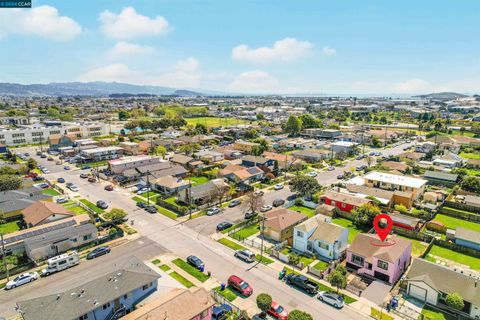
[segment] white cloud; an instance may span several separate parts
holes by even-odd
[[[133,7],[125,7],[118,15],[107,10],[101,13],[99,19],[102,24],[102,31],[109,37],[117,39],[130,39],[140,37],[159,35],[167,32],[171,29],[168,22],[163,16],[157,16],[154,18],[150,18],[137,13]]]
[[[436,90],[433,87],[429,82],[422,79],[415,78],[399,83],[395,84],[393,87],[393,91],[397,93],[424,93],[434,91]]]
[[[336,54],[336,50],[335,49],[328,46],[324,46],[322,50],[324,55],[328,56],[332,56]]]
[[[239,61],[260,62],[260,63],[274,61],[283,61],[285,62],[297,60],[309,54],[314,45],[307,41],[300,41],[294,38],[285,38],[274,43],[273,47],[261,47],[256,49],[252,49],[243,44],[232,49],[232,58]]]
[[[276,89],[277,91],[278,81],[275,77],[264,71],[260,70],[254,70],[250,71],[244,72],[237,76],[229,86],[228,89],[235,92],[244,93],[273,93]]]
[[[146,55],[151,54],[155,52],[154,48],[149,46],[140,45],[123,41],[121,41],[117,43],[116,42],[115,46],[110,49],[107,56],[111,59],[118,59],[127,58],[136,55]]]
[[[58,11],[55,7],[44,5],[30,9],[8,9],[0,11],[0,38],[7,35],[12,34],[31,35],[51,39],[55,41],[66,41],[71,40],[78,36],[82,31],[81,26],[71,18],[66,16],[60,16]]]
[[[155,85],[176,88],[198,88],[201,80],[201,74],[199,70],[200,64],[195,58],[190,57],[186,59],[177,61],[171,70],[162,72],[147,70],[133,70],[125,64],[117,63],[106,66],[93,69],[85,73],[77,78],[78,81],[88,82],[95,81],[118,82],[145,85]]]

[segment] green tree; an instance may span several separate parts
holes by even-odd
[[[265,118],[264,114],[262,113],[257,113],[256,116],[257,120],[264,120]]]
[[[277,160],[274,161],[273,173],[276,175],[280,174],[279,173],[279,164]]]
[[[166,148],[164,146],[160,145],[156,147],[155,150],[156,155],[161,155],[162,158],[164,158],[167,152]]]
[[[476,193],[480,193],[480,178],[473,176],[469,176],[464,178],[461,184],[461,186],[463,190],[472,192]]]
[[[126,110],[122,109],[118,111],[118,118],[121,122],[122,121],[129,119],[131,117],[130,113]]]
[[[299,119],[295,116],[291,115],[288,119],[285,126],[285,131],[290,134],[294,136],[298,135],[301,132],[302,126],[301,120]]]
[[[311,115],[307,113],[299,116],[302,126],[303,129],[308,128],[315,128],[319,127],[319,124],[317,120]]]
[[[380,147],[381,145],[381,143],[378,137],[376,136],[372,136],[371,141],[371,146],[376,147]]]
[[[108,212],[103,214],[103,217],[108,220],[114,222],[121,222],[127,215],[127,213],[122,209],[117,208],[113,208]]]
[[[461,310],[465,307],[464,302],[462,298],[459,293],[453,292],[448,294],[445,300],[446,304],[452,308],[456,309],[457,310]]]
[[[0,191],[15,190],[19,189],[20,188],[22,184],[22,180],[19,176],[2,174],[1,176],[0,174]]]
[[[195,130],[196,134],[207,134],[208,132],[208,128],[205,124],[201,123],[197,123],[195,126]]]
[[[342,289],[345,288],[347,283],[346,274],[342,273],[341,271],[335,270],[329,274],[327,279],[331,285],[337,288],[337,294],[339,290],[341,287]]]
[[[293,309],[289,314],[287,318],[287,320],[313,320],[313,317],[309,314],[303,311],[297,309]]]
[[[303,197],[310,196],[316,192],[321,190],[321,187],[317,180],[313,177],[304,175],[299,175],[294,177],[291,181],[291,189],[294,193],[295,191],[299,196]]]
[[[266,313],[270,308],[272,304],[272,297],[269,295],[265,293],[262,293],[258,295],[256,299],[257,306],[262,312],[261,318],[266,318]]]
[[[294,268],[300,263],[300,259],[301,259],[299,255],[293,252],[288,255],[288,260],[289,264],[293,266]]]
[[[29,170],[33,170],[33,169],[37,168],[37,163],[35,159],[31,158],[30,157],[27,161],[27,166]]]
[[[381,213],[381,211],[376,205],[369,203],[367,203],[357,208],[352,211],[354,222],[357,225],[371,226],[375,217],[376,216]]]
[[[399,204],[394,206],[395,210],[399,211],[401,213],[406,213],[408,212],[408,208],[404,205],[403,204]]]

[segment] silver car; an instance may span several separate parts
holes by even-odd
[[[237,250],[234,255],[236,257],[246,262],[248,262],[250,263],[256,260],[256,257],[254,253],[246,249],[242,249],[244,250]]]
[[[317,295],[318,300],[322,301],[335,307],[336,308],[341,308],[344,306],[344,302],[343,297],[335,293],[328,292],[324,291],[322,291]]]
[[[39,276],[37,272],[30,272],[28,273],[20,274],[12,280],[7,283],[5,287],[6,290],[9,290],[27,283],[37,280]]]

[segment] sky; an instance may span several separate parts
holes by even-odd
[[[326,1],[322,0],[122,0],[87,0],[77,1],[33,0],[32,9],[0,9],[0,82],[29,83],[111,81],[189,89],[244,93],[327,94],[413,94],[446,91],[480,93],[480,1],[476,0],[400,0],[385,1],[357,0]]]

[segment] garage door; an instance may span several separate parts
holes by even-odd
[[[427,292],[427,290],[423,288],[417,286],[413,284],[409,284],[409,288],[408,292],[410,296],[415,298],[419,300],[424,303],[426,302]]]

